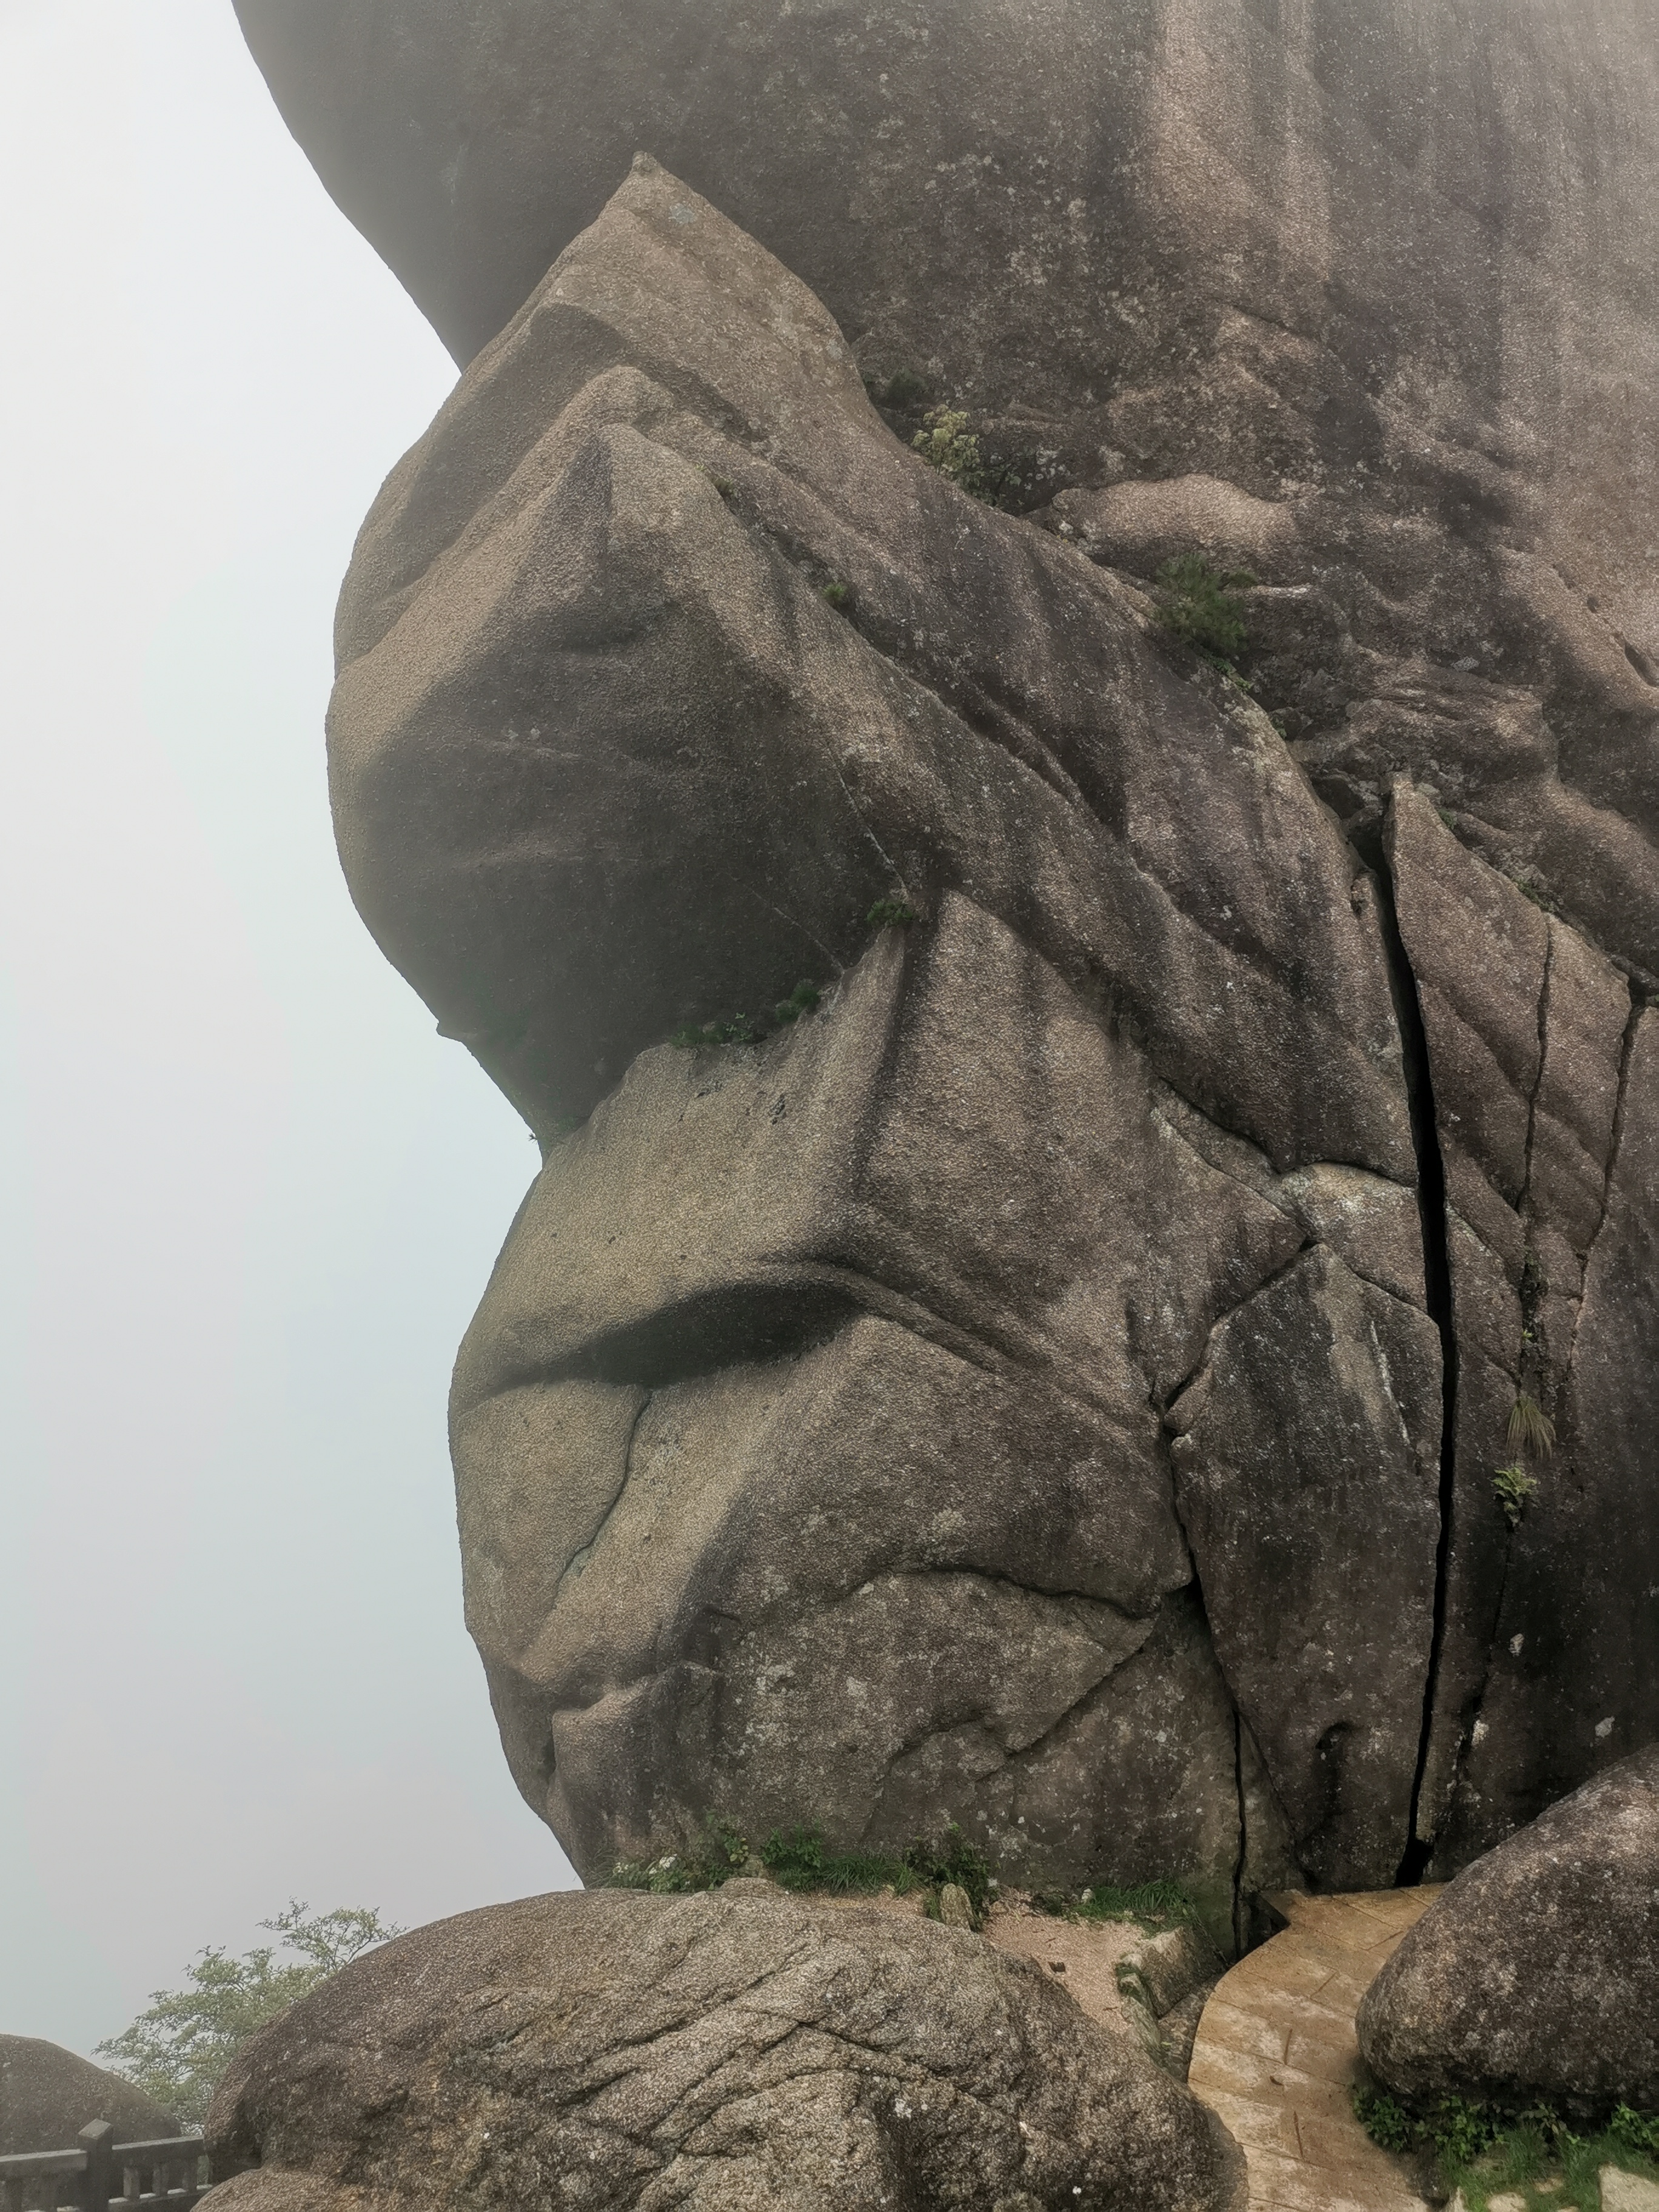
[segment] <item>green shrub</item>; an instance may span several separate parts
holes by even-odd
[[[1190,553],[1169,561],[1157,573],[1159,594],[1158,619],[1165,629],[1228,672],[1248,643],[1243,607],[1235,593],[1255,584],[1255,578],[1246,570],[1217,571],[1200,556]]]
[[[966,412],[941,406],[931,410],[924,418],[924,428],[915,434],[911,445],[926,462],[972,497],[988,501],[993,495],[978,437],[968,430],[969,418]]]
[[[850,587],[843,582],[836,580],[819,587],[819,596],[834,609],[840,610],[847,605],[850,596]]]
[[[1389,2094],[1360,2087],[1354,2089],[1352,2101],[1356,2118],[1370,2138],[1386,2150],[1400,2154],[1409,2150],[1415,2137],[1415,2123],[1401,2105]]]
[[[1659,2165],[1659,2114],[1641,2115],[1626,2105],[1620,2103],[1614,2111],[1606,2132],[1622,2148]]]

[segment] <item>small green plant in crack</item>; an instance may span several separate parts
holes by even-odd
[[[729,500],[734,495],[736,488],[732,480],[727,477],[714,472],[705,466],[703,471],[716,491],[723,500]]]
[[[770,1015],[751,1016],[741,1012],[728,1021],[686,1025],[672,1034],[669,1042],[677,1048],[691,1051],[734,1045],[757,1045],[817,1008],[822,1001],[823,992],[815,983],[805,978],[796,985],[787,999],[776,1002]]]
[[[1555,1443],[1554,1425],[1529,1391],[1518,1391],[1509,1417],[1506,1435],[1510,1447],[1540,1458],[1548,1457]]]
[[[921,919],[917,910],[906,898],[888,896],[876,901],[868,910],[866,918],[867,926],[878,929],[890,927],[908,927]]]
[[[832,608],[841,610],[846,606],[850,598],[850,587],[843,582],[837,580],[819,586],[819,596]]]
[[[1243,604],[1235,594],[1255,583],[1254,575],[1244,570],[1218,571],[1198,554],[1187,554],[1166,562],[1157,574],[1159,623],[1174,635],[1195,648],[1223,673],[1241,682],[1234,664],[1249,643]]]
[[[1527,1507],[1537,1492],[1539,1486],[1537,1478],[1521,1464],[1516,1463],[1497,1468],[1492,1478],[1493,1491],[1511,1530],[1518,1528]]]

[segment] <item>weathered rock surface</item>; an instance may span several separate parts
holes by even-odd
[[[1445,1194],[1449,1288],[1459,1357],[1444,1632],[1418,1830],[1449,1872],[1506,1835],[1596,1755],[1611,1759],[1659,1736],[1659,1674],[1653,1663],[1659,1504],[1652,1439],[1659,1411],[1653,1330],[1658,1163],[1653,1158],[1656,1035],[1624,975],[1560,916],[1547,915],[1455,836],[1421,795],[1402,787],[1393,799],[1387,836],[1399,925],[1420,1006]],[[1493,1509],[1495,1473],[1518,1464],[1537,1487],[1514,1529]],[[1508,1437],[1511,1413],[1522,1393],[1553,1422],[1553,1447],[1532,1452]]]
[[[1519,2109],[1541,2099],[1594,2119],[1621,2100],[1644,2111],[1659,2110],[1659,1747],[1651,1747],[1602,1773],[1459,1875],[1427,1911],[1369,1990],[1358,2014],[1361,2052],[1377,2078],[1399,2094],[1431,2101],[1449,2094],[1485,2098]]]
[[[179,2132],[175,2120],[145,2094],[124,2079],[46,2039],[0,2034],[0,2156],[74,2148],[81,2129],[97,2118],[109,2121],[121,2142],[161,2140]]]
[[[913,2207],[945,2203],[1014,2212],[1058,2203],[1206,2212],[1242,2201],[1242,2162],[1218,2122],[1125,2039],[1096,2026],[1038,1966],[929,1922],[761,1893],[660,1898],[616,1892],[526,1899],[423,1928],[353,1963],[239,2054],[215,2101],[207,2131],[216,2164],[260,2161],[214,2193],[224,2212],[388,2205],[507,2207],[544,2199],[605,2207]]]
[[[891,437],[823,305],[705,201],[645,160],[465,377],[368,520],[341,603],[330,761],[341,848],[356,898],[384,947],[526,1113],[547,1152],[459,1361],[452,1407],[468,1605],[515,1777],[587,1875],[692,1840],[709,1814],[890,1844],[956,1816],[1015,1871],[1044,1881],[1187,1875],[1224,1936],[1255,1888],[1386,1884],[1412,1844],[1450,1866],[1656,1726],[1659,1553],[1645,1408],[1655,1364],[1653,1115],[1627,975],[1577,927],[1542,914],[1402,781],[1364,860],[1261,713],[1152,628],[1146,599],[1060,538],[971,501]],[[1511,1534],[1492,1482],[1503,1425],[1522,1390],[1555,1419],[1559,1468]],[[823,1004],[764,1042],[682,1051],[662,1039],[780,1000],[806,975]],[[1528,1542],[1549,1514],[1550,1577],[1528,1581]],[[881,897],[921,918],[872,935],[864,915]]]
[[[1259,714],[1158,648],[1138,605],[1067,546],[971,501],[892,441],[823,311],[787,272],[674,179],[645,162],[464,384],[369,519],[343,601],[331,757],[343,853],[359,903],[385,945],[546,1133],[550,1152],[460,1358],[453,1406],[470,1609],[520,1783],[589,1873],[684,1838],[708,1810],[894,1842],[951,1814],[1042,1879],[1139,1878],[1173,1865],[1230,1895],[1241,1860],[1270,1885],[1289,1875],[1286,1827],[1338,1879],[1389,1879],[1404,1846],[1432,1628],[1441,1344],[1426,1316],[1408,1100],[1376,886]],[[1176,1503],[1163,1412],[1230,1342],[1220,1325],[1264,1291],[1307,1352],[1302,1441],[1255,1498],[1288,1620],[1346,1620],[1364,1553],[1366,1617],[1399,1656],[1342,1668],[1309,1726],[1291,1672],[1238,1724],[1204,1611],[1241,1612],[1261,1563],[1218,1546],[1200,1595]],[[687,1053],[655,1042],[679,1025],[771,1002],[805,972],[829,990],[823,1009],[760,1048]],[[1349,1557],[1301,1524],[1340,1469]],[[890,894],[925,918],[871,939],[865,908]],[[1367,1331],[1332,1354],[1331,1301]]]
[[[1297,14],[1258,0],[744,13],[720,1],[237,1],[252,46],[317,167],[471,368],[368,519],[341,605],[331,773],[347,874],[379,941],[526,1114],[548,1152],[459,1364],[453,1410],[469,1610],[518,1782],[587,1872],[685,1841],[711,1811],[887,1842],[949,1815],[1042,1881],[1182,1872],[1241,1932],[1251,1889],[1452,1871],[1595,1769],[1659,1734],[1658,1049],[1645,1006],[1659,969],[1659,24],[1636,0],[1369,0]],[[1142,585],[1170,555],[1248,564],[1253,702],[1158,641]],[[927,397],[963,404],[1028,521],[972,503],[903,448]],[[677,1054],[673,1031],[768,1008],[807,977],[821,1010],[765,1044]],[[861,917],[881,897],[923,917],[872,942]]]
[[[1198,545],[1255,571],[1258,684],[1340,814],[1373,829],[1398,775],[1435,785],[1468,842],[1542,885],[1612,949],[1659,973],[1659,878],[1654,857],[1659,619],[1654,515],[1659,414],[1659,28],[1645,0],[1364,0],[1298,11],[1261,0],[1047,0],[1039,10],[933,1],[757,14],[741,0],[238,0],[238,13],[281,106],[328,185],[465,361],[503,327],[645,147],[773,252],[827,304],[878,387],[901,371],[969,408],[1036,501],[1063,487],[1056,511],[1102,560],[1141,574]]]

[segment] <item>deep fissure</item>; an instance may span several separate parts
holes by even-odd
[[[1426,1309],[1439,1334],[1443,1366],[1437,1539],[1431,1633],[1419,1746],[1410,1796],[1407,1841],[1395,1875],[1395,1887],[1417,1887],[1427,1871],[1434,1844],[1419,1834],[1421,1796],[1428,1765],[1446,1626],[1455,1487],[1458,1364],[1452,1302],[1444,1164],[1439,1145],[1427,1035],[1416,977],[1400,929],[1393,875],[1385,852],[1379,849],[1373,862],[1378,890],[1379,917],[1401,1044],[1413,1142],[1418,1169],[1418,1198],[1424,1256]]]

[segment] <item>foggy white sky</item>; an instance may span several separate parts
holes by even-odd
[[[431,418],[454,372],[416,310],[326,198],[276,116],[224,0],[0,0],[0,2028],[91,2049],[212,1941],[242,1948],[285,1900],[376,1905],[406,1923],[572,1880],[557,1847],[512,1790],[464,1628],[442,1411],[450,1360],[537,1156],[520,1121],[382,960],[349,906],[328,832],[321,733],[332,601],[355,530],[386,471]]]

